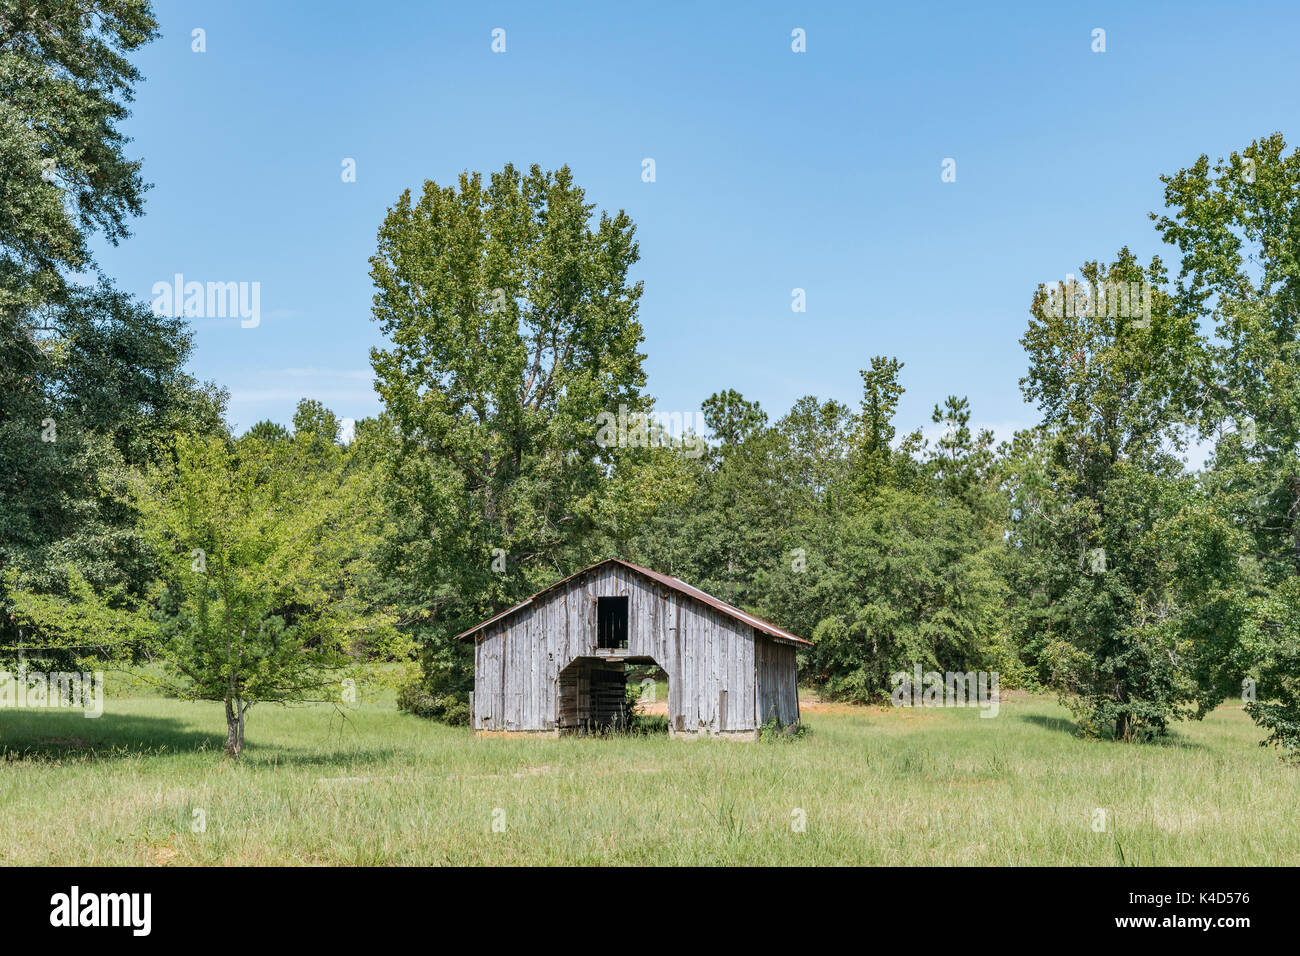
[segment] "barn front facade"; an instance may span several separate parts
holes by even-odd
[[[519,604],[458,635],[475,641],[475,687],[471,703],[473,728],[481,732],[584,732],[620,726],[627,722],[626,688],[629,666],[658,666],[668,677],[667,715],[669,735],[690,738],[705,736],[753,738],[770,719],[788,727],[798,723],[796,649],[810,643],[673,578],[617,559],[608,559],[551,585]]]

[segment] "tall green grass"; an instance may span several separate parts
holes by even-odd
[[[999,717],[981,720],[978,709],[894,710],[839,708],[805,715],[811,732],[800,740],[751,743],[670,740],[665,736],[485,739],[398,713],[387,698],[344,712],[326,706],[253,708],[245,757],[237,766],[221,757],[224,722],[220,705],[135,695],[111,699],[97,721],[66,710],[0,710],[0,862],[7,864],[790,864],[1293,864],[1300,860],[1300,773],[1257,744],[1261,734],[1238,708],[1221,708],[1201,723],[1181,725],[1163,744],[1125,744],[1077,739],[1067,714],[1051,699],[1017,696],[1003,702]]]

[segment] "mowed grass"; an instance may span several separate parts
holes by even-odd
[[[665,737],[485,739],[398,713],[388,699],[360,705],[342,721],[334,707],[253,708],[244,759],[236,766],[221,756],[224,722],[220,705],[144,697],[109,700],[100,720],[65,710],[0,710],[0,864],[128,864],[888,864],[1296,864],[1300,859],[1300,773],[1257,744],[1261,735],[1239,708],[1223,707],[1201,723],[1181,724],[1164,744],[1125,744],[1077,739],[1067,713],[1050,698],[1017,695],[1003,701],[999,717],[983,720],[976,709],[809,708],[809,736],[780,742],[673,741]],[[1093,829],[1098,809],[1107,813],[1104,833]],[[207,828],[192,831],[200,809]]]

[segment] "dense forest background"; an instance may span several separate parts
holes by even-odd
[[[625,442],[602,440],[601,415],[654,412],[642,365],[635,227],[626,215],[596,211],[568,170],[511,167],[401,194],[377,228],[373,313],[387,344],[370,355],[384,413],[360,422],[346,445],[333,411],[304,399],[290,428],[267,420],[236,437],[225,423],[225,392],[186,373],[192,339],[185,324],[118,290],[89,254],[90,237],[125,240],[146,188],[118,128],[137,78],[128,56],[157,30],[144,0],[100,0],[89,14],[60,4],[0,0],[0,665],[48,670],[140,666],[177,694],[225,702],[229,753],[240,753],[247,711],[254,703],[336,699],[340,676],[378,665],[418,661],[400,696],[408,710],[463,723],[473,664],[453,635],[558,578],[611,554],[674,575],[814,641],[801,660],[801,677],[827,695],[858,702],[886,699],[895,670],[996,670],[1004,685],[1057,691],[1088,733],[1140,740],[1239,695],[1273,742],[1295,753],[1300,728],[1300,154],[1273,133],[1214,163],[1204,155],[1163,179],[1163,207],[1151,216],[1177,267],[1136,260],[1118,236],[1111,261],[1079,263],[1077,284],[1026,290],[1024,394],[1042,420],[1003,444],[972,426],[974,411],[960,394],[933,396],[937,440],[898,420],[901,359],[862,356],[862,396],[856,407],[807,395],[787,410],[765,410],[720,382],[703,385],[704,454],[645,424]],[[1203,467],[1190,471],[1184,453],[1193,441],[1211,449]]]

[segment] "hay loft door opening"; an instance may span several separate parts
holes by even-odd
[[[618,597],[598,597],[597,602],[597,647],[601,649],[620,649],[628,647],[628,606],[629,600],[627,596]]]

